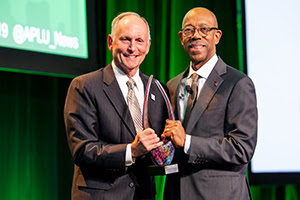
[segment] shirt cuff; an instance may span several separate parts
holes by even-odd
[[[191,135],[186,135],[186,137],[184,147],[184,152],[187,154],[191,153],[190,152],[191,137]]]
[[[131,144],[128,144],[126,148],[126,153],[125,162],[125,166],[127,166],[127,167],[132,165],[133,163],[134,165],[135,159],[132,158],[131,149]]]

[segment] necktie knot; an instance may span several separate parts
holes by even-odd
[[[198,82],[199,76],[197,73],[193,73],[192,76],[192,80],[193,84],[194,82]]]
[[[135,81],[131,78],[126,82],[127,85],[129,90],[133,90],[133,89],[136,85]]]

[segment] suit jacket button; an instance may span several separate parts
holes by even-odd
[[[134,187],[134,183],[132,181],[130,184],[129,182],[129,187],[132,188]]]

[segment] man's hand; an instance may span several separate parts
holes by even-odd
[[[131,145],[132,157],[135,158],[146,154],[153,149],[154,149],[162,145],[163,143],[152,128],[147,128],[147,129],[140,131],[136,136],[134,140]]]
[[[168,120],[167,118],[166,123],[166,125],[163,133],[161,137],[163,138],[167,138],[167,137],[171,138],[172,141],[176,147],[184,147],[186,135],[185,131],[180,121],[178,120]]]

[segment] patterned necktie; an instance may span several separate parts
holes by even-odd
[[[193,73],[192,78],[192,84],[189,93],[188,101],[187,103],[186,110],[183,122],[184,127],[186,127],[188,121],[193,107],[196,101],[198,92],[198,83],[199,75],[195,73]]]
[[[135,95],[134,88],[136,85],[135,81],[134,80],[130,78],[127,82],[128,89],[128,93],[127,100],[129,109],[134,123],[135,127],[137,133],[142,130],[142,119],[141,110],[138,101],[137,97]]]

